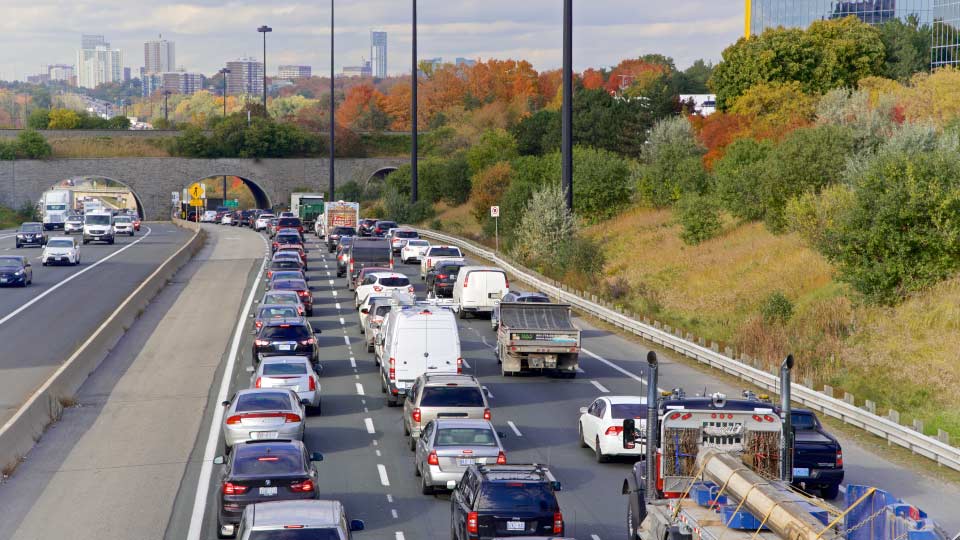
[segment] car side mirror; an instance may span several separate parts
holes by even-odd
[[[223,406],[226,407],[230,405],[232,403],[228,400],[221,402],[222,407]]]
[[[314,452],[310,454],[310,460],[313,462],[321,462],[325,459],[324,458],[323,454],[318,452]]]
[[[446,484],[447,489],[452,491],[453,490],[457,487],[457,483],[453,480],[449,480]]]
[[[349,525],[351,532],[362,531],[364,530],[365,526],[364,522],[362,520],[358,520],[354,519],[356,520],[351,520]]]
[[[224,456],[216,456],[213,460],[213,464],[220,465],[221,465],[225,464],[225,460]]]
[[[369,309],[365,308],[364,308],[360,310],[361,313],[365,315],[369,314]]]
[[[250,313],[249,316],[249,318],[255,318],[255,314],[254,313]]]
[[[580,407],[579,410],[580,414],[586,414],[587,412],[587,407]]]
[[[498,431],[497,434],[498,437],[502,439],[507,437],[506,433]]]
[[[314,329],[314,334],[317,335],[322,334],[322,329],[316,328],[318,329]]]
[[[637,430],[635,420],[631,418],[628,418],[623,420],[622,441],[622,445],[624,449],[631,449],[635,448],[635,440],[637,437]]]
[[[554,491],[562,491],[562,485],[560,481],[555,480],[551,482],[551,486]]]
[[[310,400],[306,399],[302,399],[301,398],[300,403],[305,406],[309,406],[311,402]]]

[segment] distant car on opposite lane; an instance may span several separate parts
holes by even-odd
[[[123,234],[134,236],[135,232],[134,219],[130,216],[124,215],[114,217],[114,233],[118,235]]]
[[[83,227],[83,216],[79,214],[71,214],[67,216],[64,225],[64,234],[82,233]]]

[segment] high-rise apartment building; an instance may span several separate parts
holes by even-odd
[[[373,76],[373,69],[370,61],[363,61],[360,66],[347,66],[343,67],[341,76],[346,77],[356,77],[369,78]]]
[[[172,93],[189,94],[193,94],[203,89],[203,75],[199,73],[191,73],[182,71],[162,73],[162,83],[161,87],[163,91],[168,91]]]
[[[312,77],[312,70],[311,66],[301,65],[281,65],[278,69],[278,79],[289,80],[294,80],[308,78]]]
[[[81,49],[94,49],[99,46],[104,46],[109,47],[109,43],[105,42],[105,37],[102,35],[93,35],[83,34],[81,37]]]
[[[373,76],[379,78],[387,78],[387,32],[381,31],[371,31],[371,50],[370,55],[373,72]]]
[[[98,45],[92,49],[82,49],[77,52],[76,70],[78,79],[78,86],[85,88],[95,88],[102,84],[123,81],[123,72],[122,51],[112,49],[108,45]]]
[[[144,70],[146,74],[163,73],[172,72],[176,70],[175,54],[175,42],[166,40],[161,37],[159,39],[145,42],[144,47]]]
[[[252,58],[242,58],[237,60],[228,62],[226,67],[231,71],[226,74],[227,80],[227,91],[228,95],[263,95],[264,71],[263,63]]]
[[[914,14],[922,25],[933,23],[931,0],[745,0],[745,36],[760,34],[766,29],[780,26],[804,28],[816,20],[836,19],[853,15],[870,24],[879,24],[895,18],[905,19]]]
[[[74,66],[62,64],[47,65],[47,71],[50,81],[59,82],[64,82],[69,83],[75,75]]]
[[[472,67],[476,65],[477,61],[473,59],[469,59],[461,57],[457,57],[455,60],[455,65],[458,66]]]
[[[163,90],[163,84],[164,82],[162,74],[144,74],[141,77],[141,92],[143,97],[148,97]]]

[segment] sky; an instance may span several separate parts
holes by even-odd
[[[267,37],[268,74],[275,74],[278,64],[311,64],[315,74],[329,71],[330,4],[322,0],[173,0],[0,0],[0,79],[22,79],[39,72],[42,65],[57,63],[74,64],[81,34],[103,34],[111,45],[124,51],[124,64],[136,74],[143,63],[143,42],[160,36],[176,42],[176,64],[211,76],[229,60],[244,56],[262,57],[262,36],[255,28],[266,23],[274,29]],[[574,0],[574,69],[612,66],[623,59],[653,52],[671,56],[682,69],[699,58],[717,61],[723,49],[738,38],[743,28],[743,1],[737,0]],[[418,57],[527,59],[539,70],[560,68],[562,60],[562,0],[418,0]],[[369,56],[369,31],[375,29],[388,31],[388,71],[393,75],[411,71],[411,0],[336,0],[336,72],[346,65],[356,65]]]

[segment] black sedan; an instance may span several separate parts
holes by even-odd
[[[253,343],[252,354],[254,365],[258,365],[261,358],[273,356],[300,356],[308,358],[315,367],[319,362],[319,349],[315,335],[320,333],[319,329],[315,331],[309,323],[300,317],[295,319],[274,319],[266,321],[256,336]]]
[[[323,456],[318,453],[309,454],[302,441],[288,440],[258,440],[236,445],[228,458],[216,457],[214,463],[223,465],[220,481],[220,490],[218,510],[218,538],[234,536],[246,505],[260,502],[314,499],[318,498],[317,475],[313,462],[323,461]]]
[[[15,247],[20,248],[26,245],[30,245],[45,246],[48,237],[44,231],[43,224],[38,222],[27,222],[22,223],[16,234]]]
[[[454,288],[460,268],[467,264],[463,261],[441,261],[429,270],[426,275],[426,284],[428,292],[437,298],[446,297],[452,297]]]
[[[365,237],[373,235],[373,230],[378,220],[366,218],[361,220],[359,224],[358,231],[359,236]]]
[[[32,283],[32,267],[28,259],[22,256],[0,256],[0,286],[15,285],[23,287]]]

